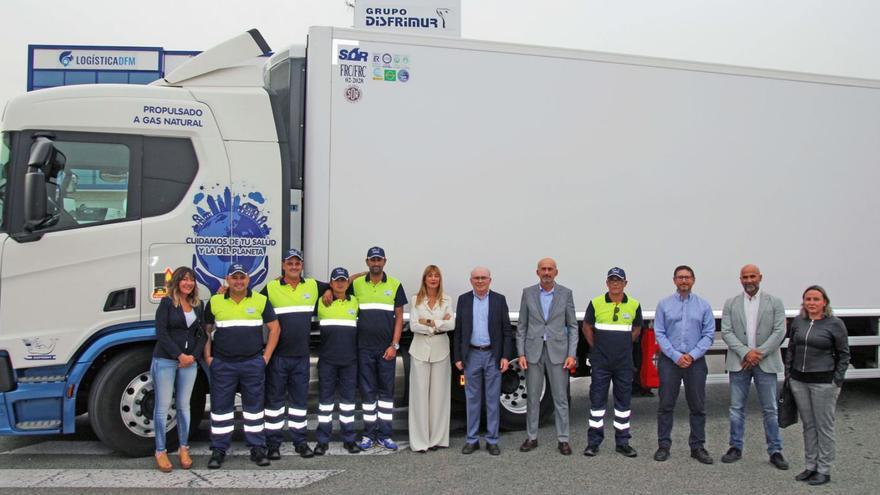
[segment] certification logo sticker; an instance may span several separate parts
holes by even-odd
[[[392,69],[386,69],[384,72],[384,80],[387,81],[396,81],[397,71]]]
[[[404,83],[408,81],[410,77],[410,75],[407,69],[400,69],[397,74],[397,80]]]
[[[348,102],[355,103],[361,100],[362,94],[361,90],[355,86],[348,86],[344,92],[344,96]]]
[[[54,352],[58,339],[56,338],[46,338],[37,337],[33,338],[25,338],[21,340],[26,350],[27,354],[24,358],[26,360],[55,360],[56,356]]]

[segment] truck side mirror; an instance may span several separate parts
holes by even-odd
[[[29,231],[34,230],[37,226],[43,222],[47,215],[47,203],[46,180],[41,168],[39,167],[29,166],[25,178],[25,202],[24,206],[25,220],[25,228]]]
[[[47,220],[47,204],[48,200],[46,188],[47,181],[51,178],[55,178],[64,167],[66,163],[66,157],[54,145],[52,140],[44,136],[36,136],[31,147],[25,181],[24,201],[25,225],[26,230],[32,231],[42,225]]]

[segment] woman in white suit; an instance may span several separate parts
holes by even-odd
[[[409,391],[409,424],[410,446],[413,451],[424,453],[428,450],[449,447],[450,393],[450,344],[446,333],[454,330],[454,315],[450,298],[443,293],[441,271],[436,265],[429,265],[424,270],[419,291],[413,298],[410,313],[410,329],[414,334],[410,349],[411,365]]]

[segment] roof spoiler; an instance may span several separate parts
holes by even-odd
[[[164,85],[179,85],[185,81],[217,70],[234,66],[247,59],[271,54],[271,49],[257,29],[251,29],[245,33],[223,42],[205,51],[193,58],[185,62],[163,78]]]

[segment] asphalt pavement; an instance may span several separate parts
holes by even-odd
[[[537,450],[525,454],[517,451],[525,432],[502,432],[501,456],[491,457],[484,448],[467,457],[459,452],[464,442],[465,422],[462,414],[453,417],[450,448],[421,455],[403,447],[398,453],[376,448],[362,454],[348,455],[335,443],[328,456],[302,460],[289,449],[268,468],[259,468],[250,463],[240,437],[222,470],[207,471],[207,423],[192,442],[196,462],[193,471],[176,470],[171,475],[156,472],[152,458],[132,459],[114,454],[96,440],[85,418],[80,418],[76,435],[43,437],[0,437],[0,490],[3,494],[152,493],[167,495],[179,490],[183,493],[271,493],[294,490],[298,493],[451,494],[565,493],[638,494],[650,493],[695,494],[770,493],[774,494],[819,493],[873,494],[880,492],[880,435],[875,417],[880,403],[880,381],[847,382],[839,400],[837,418],[837,456],[830,485],[809,487],[792,479],[803,467],[803,449],[800,423],[783,430],[784,453],[792,468],[781,472],[768,463],[759,408],[753,392],[749,402],[743,459],[733,464],[722,464],[719,459],[728,447],[728,387],[723,384],[709,385],[707,401],[707,448],[717,462],[709,467],[689,458],[687,411],[683,393],[677,408],[671,459],[660,464],[651,458],[656,446],[656,397],[633,399],[632,444],[639,452],[638,458],[629,459],[615,453],[609,420],[606,439],[597,458],[584,458],[589,378],[572,381],[572,457],[561,456],[556,450],[555,429],[552,416],[542,423]],[[406,446],[405,410],[395,411],[396,438]]]

